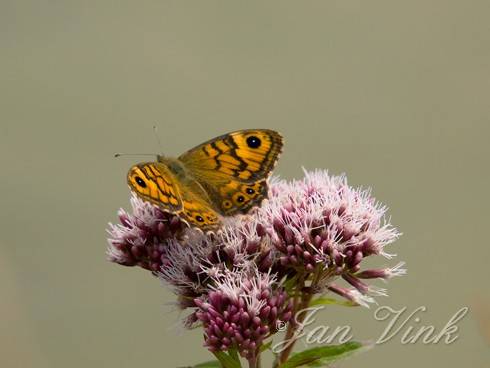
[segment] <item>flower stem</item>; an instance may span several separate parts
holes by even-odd
[[[293,349],[299,334],[303,328],[302,323],[306,317],[306,313],[297,313],[307,308],[308,308],[315,292],[316,287],[321,277],[321,270],[318,268],[312,279],[311,284],[308,288],[305,288],[305,281],[303,277],[301,277],[298,283],[297,289],[301,296],[299,302],[295,297],[294,310],[294,318],[289,324],[283,341],[287,344],[286,348],[282,351],[276,360],[274,367],[277,367],[286,362]]]
[[[298,338],[298,333],[301,332],[302,327],[302,323],[306,317],[306,313],[297,314],[297,312],[302,310],[308,307],[311,301],[313,294],[309,292],[305,292],[302,296],[301,301],[298,308],[295,310],[296,316],[294,323],[290,323],[288,327],[284,341],[289,341],[287,347],[280,353],[278,361],[278,365],[280,365],[285,362],[286,362],[290,354],[291,353]]]
[[[248,367],[251,368],[260,368],[259,356],[254,356],[253,357],[248,359]]]

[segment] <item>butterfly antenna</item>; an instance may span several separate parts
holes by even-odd
[[[158,154],[146,153],[117,153],[113,156],[115,157],[128,156],[154,156],[152,157],[158,156]],[[160,139],[158,135],[157,128],[157,127],[155,124],[153,127],[153,131],[157,141],[160,151],[160,152],[164,152],[163,151]]]
[[[153,126],[153,131],[157,141],[160,151],[161,152],[163,152],[163,148],[161,143],[160,138],[158,134],[158,129],[156,125]]]
[[[150,156],[154,157],[156,156],[155,154],[147,153],[117,153],[113,156],[115,157],[128,156]]]

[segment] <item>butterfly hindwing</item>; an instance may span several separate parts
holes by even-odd
[[[185,190],[189,188],[183,188],[182,197],[183,208],[179,215],[182,219],[191,225],[199,228],[204,231],[214,230],[219,227],[221,221],[220,216],[202,196],[197,195],[191,190]]]
[[[254,207],[260,204],[267,197],[268,189],[266,178],[253,183],[242,183],[235,180],[231,180],[215,189],[209,186],[208,191],[213,199],[213,201],[220,210],[222,214],[227,216],[239,213],[245,214]]]

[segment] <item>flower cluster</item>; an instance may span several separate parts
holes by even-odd
[[[165,260],[163,256],[165,249],[165,244],[168,239],[179,237],[185,227],[178,217],[162,211],[155,206],[138,198],[134,193],[130,201],[133,211],[131,215],[122,209],[119,210],[118,215],[120,223],[115,225],[109,224],[109,240],[108,257],[110,261],[126,266],[138,266],[151,271],[156,272],[160,271]]]
[[[275,332],[279,321],[283,323],[288,322],[292,315],[292,300],[288,299],[286,291],[280,288],[274,290],[273,286],[276,280],[268,274],[261,273],[257,271],[243,269],[235,271],[228,270],[221,274],[214,277],[215,285],[209,293],[206,298],[196,298],[195,302],[198,307],[196,314],[197,319],[203,323],[205,334],[205,345],[212,351],[227,350],[231,347],[235,347],[242,356],[250,359],[257,355],[259,347],[266,338]]]
[[[189,228],[176,216],[166,213],[135,196],[130,200],[134,210],[130,215],[121,209],[119,216],[121,224],[110,225],[108,254],[111,261],[128,266],[138,266],[151,271],[172,288],[178,297],[178,306],[191,312],[184,322],[188,326],[193,326],[200,322],[204,327],[205,345],[210,351],[224,351],[234,347],[243,357],[251,358],[256,354],[264,340],[276,332],[275,326],[278,320],[287,321],[316,295],[332,292],[358,305],[369,306],[374,296],[387,295],[385,291],[367,282],[371,279],[385,279],[405,274],[402,262],[393,267],[378,269],[362,269],[363,259],[380,255],[390,260],[394,255],[386,252],[386,246],[395,241],[400,234],[385,218],[387,208],[377,202],[368,189],[354,188],[348,185],[345,176],[331,176],[325,171],[318,171],[306,172],[303,179],[290,182],[274,179],[270,181],[269,200],[247,216],[228,218],[220,231],[212,234],[204,234],[198,230]]]
[[[387,278],[405,273],[401,263],[391,269],[368,270],[360,272],[362,261],[368,256],[381,255],[389,259],[394,256],[385,251],[385,246],[396,240],[401,234],[384,219],[387,208],[374,200],[369,189],[357,189],[349,186],[345,176],[330,176],[324,171],[305,172],[305,178],[291,183],[281,182],[274,186],[272,200],[258,212],[258,223],[269,225],[265,230],[278,254],[280,264],[284,267],[307,273],[316,273],[321,275],[314,286],[320,290],[327,288],[349,299],[365,305],[365,300],[372,300],[361,296],[371,294],[384,296],[384,290],[366,284],[360,279],[377,278]],[[340,292],[340,288],[331,283],[338,275],[360,292]]]

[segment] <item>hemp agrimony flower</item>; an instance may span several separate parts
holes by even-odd
[[[214,275],[211,290],[206,297],[196,298],[195,303],[198,307],[196,314],[197,319],[202,322],[205,330],[205,346],[212,351],[225,351],[231,348],[237,349],[242,356],[248,358],[255,358],[259,353],[259,349],[265,339],[275,333],[278,321],[288,322],[292,315],[292,301],[281,287],[277,287],[275,277],[260,272],[256,269],[243,269],[239,270],[228,270],[221,274]]]
[[[177,306],[189,312],[183,321],[186,327],[203,327],[204,345],[223,363],[223,353],[228,353],[228,359],[237,359],[238,354],[246,359],[252,367],[257,366],[263,346],[276,335],[278,322],[289,323],[284,338],[293,342],[277,356],[275,367],[287,361],[292,350],[297,329],[301,327],[302,315],[296,313],[309,306],[312,301],[320,302],[325,294],[332,293],[347,300],[338,304],[369,306],[377,296],[385,296],[387,291],[372,284],[371,279],[386,279],[406,274],[402,261],[388,268],[362,269],[365,258],[379,256],[389,259],[395,257],[385,249],[401,235],[386,219],[387,208],[375,200],[369,189],[355,188],[348,185],[345,176],[331,176],[326,171],[318,170],[306,173],[304,179],[291,181],[274,179],[270,181],[269,199],[249,215],[226,218],[220,232],[205,234],[196,229],[188,228],[177,216],[166,213],[135,196],[131,197],[132,213],[119,210],[120,225],[110,225],[108,255],[110,261],[127,266],[138,266],[150,271],[172,289],[177,297]]]
[[[183,224],[178,217],[164,212],[155,206],[142,200],[133,194],[131,200],[130,199],[133,211],[131,215],[121,208],[118,213],[120,224],[109,224],[109,247],[107,253],[110,261],[126,266],[138,266],[151,271],[156,272],[160,270],[162,266],[162,255],[164,252],[167,239],[177,238],[184,228]]]

